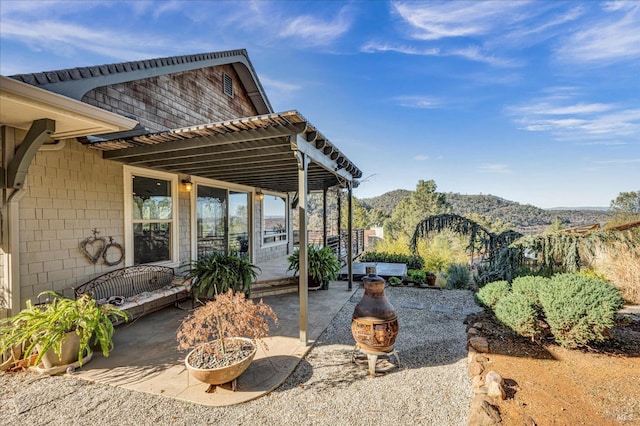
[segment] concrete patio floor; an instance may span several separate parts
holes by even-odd
[[[175,308],[167,308],[116,328],[113,351],[106,359],[100,352],[95,352],[91,361],[75,372],[74,376],[83,379],[153,394],[161,395],[208,406],[227,406],[252,400],[273,390],[285,381],[334,317],[350,298],[358,287],[358,283],[354,283],[352,291],[347,290],[347,282],[337,281],[331,283],[328,291],[309,291],[308,304],[308,345],[301,344],[299,337],[299,297],[297,293],[265,297],[264,302],[272,306],[279,318],[279,326],[272,327],[269,338],[264,339],[266,346],[258,344],[258,351],[248,370],[239,377],[236,392],[218,387],[214,393],[206,393],[207,385],[190,376],[184,365],[184,357],[188,353],[177,350],[176,331],[181,320],[189,312]],[[182,305],[190,308],[190,301],[184,301]]]

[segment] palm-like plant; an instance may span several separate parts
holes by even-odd
[[[224,253],[214,252],[203,257],[191,263],[187,278],[193,278],[192,292],[195,299],[202,297],[212,299],[218,294],[226,293],[230,288],[235,292],[242,292],[249,296],[251,283],[257,278],[259,268],[251,263],[247,258],[240,256],[234,252]]]
[[[319,248],[313,245],[308,245],[308,275],[314,282],[320,286],[326,286],[329,281],[337,279],[341,266],[334,252],[328,247]],[[297,250],[288,257],[289,264],[288,271],[294,271],[295,275],[299,274],[300,263],[299,250]]]
[[[106,358],[113,348],[113,342],[112,338],[114,331],[113,321],[119,318],[129,320],[129,314],[125,311],[118,310],[109,304],[100,305],[93,299],[86,295],[78,299],[70,299],[52,291],[42,292],[38,297],[46,295],[54,297],[48,304],[34,306],[27,300],[27,307],[14,316],[0,321],[0,353],[17,345],[25,345],[24,355],[25,359],[33,352],[39,352],[33,364],[38,365],[47,351],[51,348],[59,358],[62,354],[62,346],[68,332],[74,332],[78,335],[80,343],[78,358],[81,366],[83,354],[88,353],[92,343],[99,345],[102,352]]]

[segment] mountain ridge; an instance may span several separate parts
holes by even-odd
[[[563,228],[567,228],[598,223],[602,226],[610,219],[609,211],[602,208],[579,209],[575,208],[563,208],[545,209],[528,204],[523,204],[490,194],[462,194],[449,192],[444,194],[452,208],[452,213],[463,216],[473,214],[484,216],[510,224],[515,230],[524,234],[533,234],[542,232],[555,222],[559,221]],[[400,189],[387,192],[376,197],[364,198],[359,200],[364,208],[368,210],[377,209],[391,214],[394,208],[405,198],[410,196],[413,191]]]

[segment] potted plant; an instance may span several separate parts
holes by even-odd
[[[398,277],[393,276],[388,279],[388,281],[389,285],[394,286],[399,286],[401,283],[402,285],[402,280]]]
[[[308,269],[309,289],[328,289],[328,281],[337,279],[341,266],[334,252],[328,247],[319,248],[313,245],[308,245]],[[288,258],[289,264],[288,271],[294,271],[294,276],[299,274],[300,265],[299,250],[295,250]]]
[[[217,252],[213,252],[189,264],[190,268],[186,278],[193,278],[192,286],[191,290],[194,298],[198,299],[201,297],[212,300],[215,295],[224,293],[231,289],[237,292],[243,292],[249,297],[251,282],[257,278],[259,268],[251,263],[248,259],[234,252],[225,253]]]
[[[277,316],[270,306],[261,302],[255,303],[244,294],[230,289],[225,293],[219,294],[212,300],[197,308],[181,322],[177,334],[178,347],[182,349],[192,349],[185,358],[185,366],[196,379],[213,386],[235,381],[249,366],[257,350],[255,339],[260,339],[268,336],[269,326],[268,317],[278,324]]]
[[[426,281],[429,286],[435,286],[437,277],[435,273],[428,271],[425,273],[426,279]]]
[[[14,316],[0,321],[0,353],[20,345],[24,347],[22,358],[29,360],[28,365],[38,365],[42,362],[45,369],[77,363],[80,367],[83,362],[89,359],[92,344],[97,344],[106,358],[113,348],[114,320],[128,320],[128,313],[117,309],[110,304],[100,305],[93,299],[86,295],[78,299],[70,299],[52,291],[45,291],[38,296],[53,296],[52,300],[45,304],[34,306],[27,300],[27,307]],[[32,359],[30,358],[34,353],[38,354]]]

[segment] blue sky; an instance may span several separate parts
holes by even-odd
[[[469,194],[489,194],[545,208],[561,206],[606,206],[622,191],[640,190],[640,1],[601,2],[589,1],[495,1],[491,2],[341,1],[133,1],[51,1],[45,2],[0,0],[0,74],[7,75],[194,53],[246,48],[275,111],[297,109],[364,171],[364,180],[354,194],[361,199],[399,188],[414,189],[418,180],[435,179],[439,191]]]

